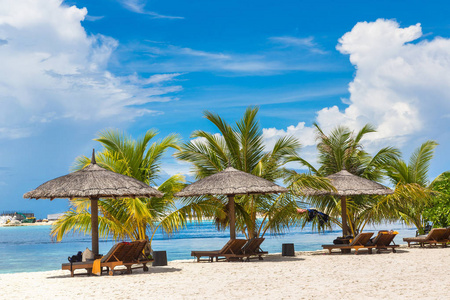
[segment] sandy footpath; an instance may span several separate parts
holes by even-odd
[[[118,274],[114,276],[76,276],[72,279],[68,271],[55,271],[28,273],[0,274],[0,299],[7,299],[237,299],[408,299],[412,298],[431,299],[449,299],[450,291],[450,248],[438,248],[426,249],[401,247],[397,253],[368,254],[362,251],[359,255],[326,254],[322,251],[312,252],[297,252],[295,257],[283,257],[277,254],[267,256],[263,261],[253,260],[249,262],[202,262],[186,261],[170,262],[166,267],[150,267],[150,271],[134,270],[132,275]]]

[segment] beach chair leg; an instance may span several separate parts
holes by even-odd
[[[143,271],[145,272],[149,271],[149,269],[147,265],[145,264],[147,263],[143,263]]]
[[[127,269],[126,274],[131,274],[132,272],[131,265],[127,265],[126,267]]]
[[[395,248],[392,248],[394,254],[395,253],[397,252]]]
[[[368,248],[368,253],[371,254],[372,254],[372,248]]]
[[[259,260],[263,260],[263,259],[262,255],[259,255]]]

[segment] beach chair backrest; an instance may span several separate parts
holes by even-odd
[[[247,241],[247,242],[242,248],[243,253],[246,254],[256,253],[260,247],[265,238],[253,238]]]
[[[427,236],[428,241],[429,240],[433,240],[437,241],[444,240],[445,238],[446,232],[447,234],[447,229],[445,228],[433,228],[429,233]]]
[[[396,233],[392,233],[386,232],[385,233],[381,233],[380,237],[379,237],[376,242],[374,239],[374,244],[378,246],[386,246],[390,245],[393,240],[397,234]]]
[[[121,242],[114,245],[113,246],[108,252],[106,255],[102,256],[101,261],[102,262],[106,262],[115,260],[114,255],[115,257],[116,253],[120,252],[125,244],[126,243]]]
[[[229,251],[225,254],[241,254],[242,252],[242,248],[245,244],[247,241],[244,239],[234,239],[231,244],[229,248]]]
[[[147,240],[137,240],[135,241],[137,245],[134,251],[131,255],[131,256],[134,261],[138,260],[141,256],[141,254],[143,254],[145,246],[146,246],[147,242]]]
[[[450,227],[447,227],[446,230],[446,232],[444,236],[444,239],[448,239],[446,240],[450,239]]]
[[[124,244],[121,250],[117,252],[116,253],[114,256],[118,261],[128,261],[128,256],[129,258],[130,252],[135,246],[135,244],[127,242],[123,242]]]
[[[375,238],[372,239],[372,243],[375,244],[377,244],[379,240],[384,238],[383,236],[387,233],[389,233],[389,231],[385,230],[380,230]]]
[[[229,253],[230,248],[233,243],[234,240],[230,239],[222,248],[222,249],[218,252],[222,254]]]
[[[128,247],[124,249],[124,251],[121,257],[121,261],[126,262],[131,262],[136,261],[139,255],[139,252],[142,252],[143,248],[142,241],[140,240],[130,242]]]
[[[369,232],[365,233],[359,233],[353,240],[350,244],[351,246],[360,245],[366,245],[369,241],[373,233]]]

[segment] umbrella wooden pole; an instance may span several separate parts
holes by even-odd
[[[341,201],[342,219],[342,225],[343,237],[344,237],[348,235],[348,231],[347,218],[346,196],[341,196]]]
[[[92,251],[96,257],[99,255],[99,248],[98,227],[98,198],[92,198],[91,201],[91,222],[92,242]]]
[[[230,231],[230,239],[236,239],[235,224],[235,210],[234,195],[228,195],[229,203],[228,201],[229,209],[229,213]]]

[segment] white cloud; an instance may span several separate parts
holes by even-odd
[[[266,145],[270,150],[274,146],[276,142],[280,137],[288,135],[296,137],[301,142],[302,146],[311,146],[315,144],[315,130],[311,127],[305,126],[305,122],[300,122],[295,126],[291,125],[286,128],[286,130],[273,128],[263,128],[263,137]]]
[[[442,115],[450,111],[450,46],[450,40],[438,37],[430,41],[426,40],[415,43],[410,43],[421,37],[422,33],[420,23],[402,29],[396,21],[380,19],[373,23],[360,22],[340,39],[337,48],[341,53],[350,55],[350,60],[357,70],[355,78],[349,85],[350,99],[350,106],[343,112],[330,111],[324,110],[319,112],[318,119],[331,119],[336,118],[343,119],[354,128],[358,128],[369,121],[377,126],[377,134],[370,135],[370,139],[379,139],[403,137],[411,138],[420,133],[430,133],[448,124]]]
[[[184,19],[184,17],[174,16],[163,15],[155,12],[146,10],[146,6],[147,2],[146,0],[124,0],[120,2],[124,5],[124,7],[131,11],[136,12],[134,13],[145,14],[151,16],[155,18],[164,19]]]
[[[326,54],[327,52],[320,49],[319,45],[314,41],[314,37],[301,38],[289,36],[282,36],[278,37],[272,37],[268,39],[273,42],[281,45],[284,47],[294,47],[305,48],[312,52],[320,54]]]
[[[242,75],[271,75],[288,71],[317,71],[322,70],[333,71],[337,68],[328,63],[323,63],[307,58],[298,52],[298,48],[289,50],[283,49],[273,49],[259,50],[254,54],[210,52],[153,41],[147,40],[152,45],[132,45],[128,51],[145,53],[149,57],[158,58],[157,62],[151,60],[150,64],[143,62],[139,62],[139,66],[133,66],[136,68],[142,68],[146,69],[151,68],[160,72],[190,72],[209,71],[217,73],[235,74]],[[308,52],[316,52],[309,48]]]
[[[450,39],[438,37],[431,40],[415,41],[423,36],[420,24],[401,28],[396,21],[380,19],[375,22],[360,22],[340,39],[337,48],[341,53],[350,55],[350,60],[356,70],[355,78],[349,85],[350,98],[346,100],[347,108],[341,112],[337,106],[324,108],[317,113],[317,122],[326,132],[337,125],[346,125],[353,129],[358,130],[367,123],[375,125],[378,133],[367,135],[369,148],[370,144],[380,146],[391,145],[400,147],[409,142],[416,147],[426,139],[436,139],[441,142],[438,138],[448,131],[449,124],[448,117],[450,110]],[[271,132],[271,139],[287,134],[291,134],[307,141],[308,137],[302,135],[308,127],[291,125],[287,130],[267,129],[267,133]]]
[[[31,135],[37,123],[48,123],[57,119],[90,120],[100,121],[112,117],[117,121],[128,121],[145,114],[155,114],[160,113],[144,107],[151,102],[177,100],[170,94],[181,90],[181,86],[164,85],[180,74],[167,74],[155,75],[149,78],[139,78],[136,74],[133,80],[128,77],[117,77],[106,70],[111,54],[119,44],[115,39],[101,35],[88,36],[81,24],[87,13],[86,8],[67,7],[59,0],[4,1],[0,4],[4,8],[0,16],[0,60],[2,64],[2,71],[0,75],[0,138],[21,138]]]
[[[94,22],[100,20],[104,18],[104,16],[96,16],[86,15],[85,18],[86,21],[89,21]]]
[[[207,145],[208,141],[205,137],[196,137],[198,138],[191,139],[190,142],[195,145]],[[220,142],[224,143],[223,137],[220,133],[216,133],[212,135],[214,136],[212,137],[216,138]]]

